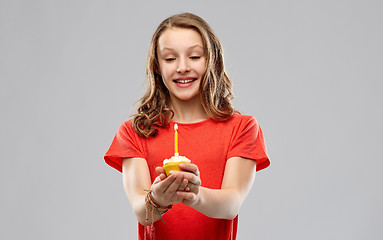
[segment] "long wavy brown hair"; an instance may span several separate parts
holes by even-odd
[[[172,110],[168,108],[170,97],[169,92],[163,82],[160,72],[157,54],[158,39],[165,30],[176,27],[181,28],[192,29],[196,31],[201,35],[206,59],[206,72],[202,78],[200,86],[200,94],[202,105],[208,116],[218,121],[224,121],[231,117],[235,113],[239,113],[232,106],[231,101],[234,97],[232,90],[232,83],[225,72],[223,56],[223,47],[217,36],[210,26],[203,19],[196,15],[189,13],[182,13],[170,17],[162,21],[153,35],[150,46],[147,58],[146,70],[147,82],[147,90],[143,97],[139,100],[140,104],[133,119],[133,126],[135,130],[139,135],[145,137],[154,136],[158,133],[158,128],[165,128],[169,126],[169,122],[172,118],[174,114]]]

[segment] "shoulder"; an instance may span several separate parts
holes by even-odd
[[[121,127],[125,127],[126,128],[133,129],[133,119],[129,119],[125,121],[121,124],[120,128]]]
[[[124,122],[120,124],[119,129],[119,131],[126,131],[131,132],[129,131],[134,131],[134,129],[132,123],[132,119],[128,119],[130,120],[124,121]]]
[[[255,117],[250,115],[240,114],[232,114],[234,115],[230,118],[237,121],[251,121],[255,120]]]
[[[253,116],[241,114],[232,114],[234,115],[225,122],[230,125],[249,125],[258,126],[258,123],[255,117]]]
[[[230,130],[233,133],[238,134],[242,134],[251,132],[257,135],[260,129],[260,127],[255,117],[254,116],[239,114],[234,114],[233,116],[224,123],[225,128]]]
[[[130,119],[120,124],[117,134],[118,135],[127,137],[132,138],[139,138],[139,136],[136,132],[133,127],[133,121],[134,120]]]

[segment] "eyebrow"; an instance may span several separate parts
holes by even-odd
[[[195,44],[190,47],[187,48],[190,49],[197,48],[198,47],[203,49],[203,47],[199,44]],[[170,50],[170,51],[175,49],[172,49],[174,48],[164,47],[159,50],[163,51],[166,50]]]

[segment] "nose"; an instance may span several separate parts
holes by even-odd
[[[180,58],[182,59],[179,59],[178,63],[177,72],[180,73],[185,73],[190,71],[191,70],[189,64],[188,60],[184,58]]]

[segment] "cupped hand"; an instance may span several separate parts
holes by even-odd
[[[156,204],[162,207],[165,207],[171,204],[175,204],[180,202],[184,199],[176,194],[178,190],[185,190],[188,183],[187,179],[183,177],[183,175],[170,174],[167,178],[165,174],[165,170],[161,167],[156,167],[156,171],[159,175],[153,183],[151,187],[152,193],[152,197]]]
[[[165,179],[167,176],[166,177],[166,172],[164,168],[162,167],[156,167],[156,169],[155,169],[159,176],[159,178],[161,181]],[[191,189],[186,185],[185,187],[185,184],[181,184],[179,188],[177,189],[180,191],[188,191]],[[183,182],[187,184],[188,183],[186,179],[183,180],[187,182]],[[176,171],[172,171],[172,174],[176,173],[174,172]]]
[[[178,173],[177,175],[181,175],[185,179],[186,179],[188,183],[187,184],[186,191],[177,191],[177,195],[181,198],[183,199],[182,202],[184,204],[190,206],[198,202],[199,198],[199,189],[201,185],[200,173],[197,165],[188,163],[182,163],[178,166],[184,171]],[[171,175],[176,174],[171,171]]]

